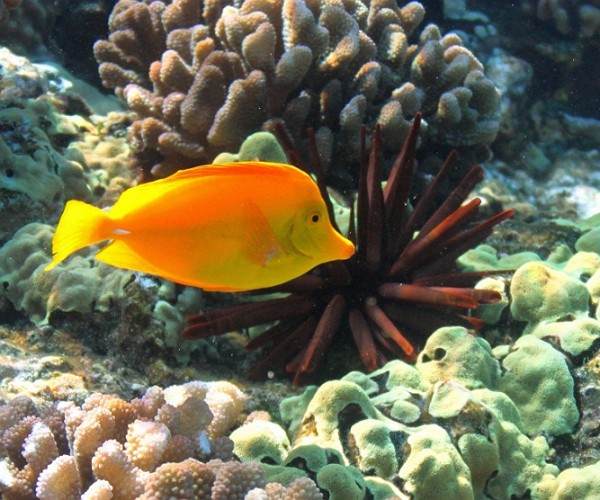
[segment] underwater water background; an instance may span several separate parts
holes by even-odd
[[[93,0],[0,0],[0,497],[5,498],[307,498],[542,498],[600,498],[600,19],[598,0],[307,1]],[[418,111],[423,117],[409,202],[416,204],[448,154],[455,149],[460,158],[435,198],[440,205],[473,163],[483,166],[484,176],[468,199],[478,196],[483,219],[512,208],[515,215],[498,225],[485,241],[467,247],[455,264],[459,272],[488,273],[473,286],[501,297],[422,337],[407,333],[419,356],[414,362],[403,355],[380,357],[375,371],[367,373],[345,324],[327,349],[314,355],[320,363],[301,388],[292,384],[281,362],[265,368],[266,380],[251,379],[265,352],[245,348],[267,326],[259,325],[189,342],[181,337],[189,316],[265,300],[256,295],[206,292],[150,275],[108,266],[92,258],[100,246],[81,250],[50,273],[43,270],[51,261],[53,234],[66,202],[74,198],[108,210],[126,189],[202,163],[251,160],[286,161],[274,136],[252,135],[283,120],[305,164],[311,161],[306,129],[312,126],[339,225],[344,233],[358,185],[361,123],[371,132],[382,125],[381,167],[387,176]],[[430,324],[429,312],[408,303],[409,324]]]

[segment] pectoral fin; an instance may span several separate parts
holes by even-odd
[[[263,267],[267,266],[271,260],[285,253],[272,227],[260,208],[253,201],[248,201],[243,205],[246,212],[245,242],[246,253],[250,261]]]

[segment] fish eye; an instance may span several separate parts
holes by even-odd
[[[309,221],[314,224],[318,223],[321,219],[321,214],[318,212],[314,212],[309,215]]]

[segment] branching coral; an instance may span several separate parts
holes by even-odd
[[[512,210],[506,210],[475,225],[471,224],[477,213],[480,202],[478,197],[466,202],[471,191],[484,175],[480,166],[473,166],[439,207],[435,201],[441,184],[447,181],[456,155],[450,155],[431,184],[411,210],[411,186],[420,119],[418,114],[408,137],[389,174],[385,188],[381,188],[381,129],[375,130],[368,159],[364,153],[356,205],[356,225],[352,214],[349,237],[356,242],[357,254],[347,261],[337,261],[319,267],[314,271],[270,291],[292,292],[289,296],[235,306],[191,317],[183,336],[190,339],[211,337],[233,330],[279,320],[275,325],[249,343],[248,348],[253,349],[269,344],[274,347],[253,372],[254,376],[264,376],[268,369],[281,366],[294,375],[294,383],[300,384],[317,368],[336,332],[349,330],[363,362],[369,371],[386,362],[385,353],[414,359],[414,348],[405,335],[421,340],[442,324],[456,324],[478,328],[478,320],[464,315],[467,311],[500,299],[498,292],[471,287],[486,273],[459,273],[454,271],[454,262],[457,257],[489,236],[494,226],[512,215]],[[324,198],[329,199],[318,163],[316,171]],[[287,147],[290,157],[298,160],[288,138]],[[364,151],[366,137],[361,142]]]
[[[600,34],[600,2],[597,0],[526,0],[522,2],[524,10],[533,14],[543,21],[548,21],[553,23],[557,31],[564,35],[570,35],[577,34],[584,38],[597,38]]]
[[[423,29],[416,44],[411,42],[424,16],[424,7],[416,1],[399,8],[395,1],[315,2],[280,0],[265,2],[259,0],[204,2],[193,0],[151,1],[119,0],[110,18],[110,39],[94,44],[104,85],[115,90],[139,116],[130,134],[143,165],[156,166],[152,174],[163,175],[175,169],[207,162],[224,150],[237,150],[245,137],[261,128],[269,128],[274,121],[282,119],[296,140],[309,125],[317,129],[316,138],[325,166],[339,167],[358,159],[358,139],[361,123],[380,123],[389,149],[393,149],[407,133],[410,117],[421,109],[429,126],[430,137],[439,144],[456,146],[491,143],[498,129],[499,93],[484,75],[482,65],[455,34],[443,36],[434,24]]]
[[[149,500],[172,498],[224,500],[263,499],[317,500],[323,497],[314,482],[298,473],[283,484],[267,481],[265,468],[258,462],[241,463],[232,455],[232,442],[226,435],[240,419],[247,397],[237,388],[226,381],[208,383],[196,382],[166,388],[150,387],[142,397],[129,402],[114,396],[97,393],[90,395],[80,407],[68,402],[57,403],[49,409],[39,408],[28,398],[20,397],[0,407],[0,493],[5,500],[26,499],[54,500],[59,499],[109,499],[113,498]]]
[[[93,491],[110,492],[116,498],[157,498],[158,493],[169,494],[183,487],[193,478],[192,487],[202,489],[202,478],[215,498],[235,498],[229,494],[236,489],[245,491],[264,485],[264,473],[258,464],[240,464],[236,462],[224,462],[232,459],[232,446],[225,434],[238,420],[246,398],[240,390],[228,382],[205,383],[196,382],[164,389],[149,388],[143,397],[129,402],[116,397],[97,393],[90,395],[81,406],[63,402],[47,410],[37,408],[27,397],[18,398],[0,407],[0,491],[5,499],[26,498],[78,498],[87,490],[83,497],[92,498]],[[201,460],[215,459],[209,468]]]

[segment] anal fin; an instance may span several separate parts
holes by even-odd
[[[125,243],[119,240],[114,240],[98,252],[95,257],[98,260],[116,267],[161,276],[165,274],[162,271],[151,264],[141,257]]]
[[[122,241],[114,240],[97,253],[95,257],[98,260],[113,266],[129,270],[136,271],[157,276],[185,285],[201,288],[208,291],[231,292],[241,291],[240,288],[233,287],[216,284],[195,279],[186,279],[181,276],[174,276],[164,270],[155,267],[140,256]]]

